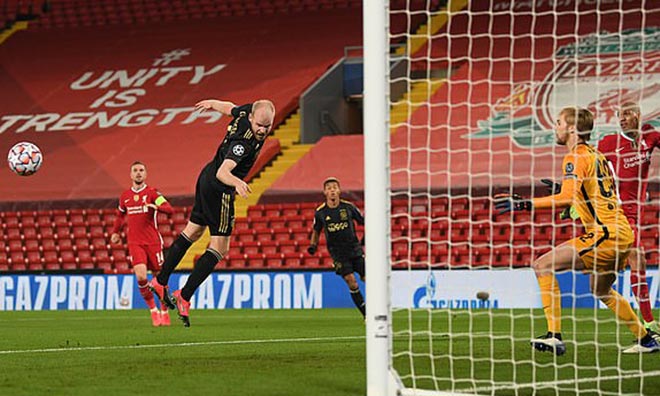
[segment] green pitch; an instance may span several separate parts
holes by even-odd
[[[268,310],[192,311],[192,327],[184,329],[174,317],[171,328],[152,328],[147,311],[88,311],[0,312],[0,363],[0,393],[15,395],[122,395],[126,394],[299,395],[365,395],[365,353],[364,324],[355,309],[327,309],[323,310]],[[536,311],[537,318],[532,323],[529,310],[505,311],[472,311],[471,320],[468,311],[431,311],[399,312],[395,314],[395,364],[406,384],[412,385],[411,369],[415,372],[414,382],[427,389],[456,390],[475,389],[481,394],[532,394],[534,388],[527,385],[535,381],[537,395],[571,394],[577,380],[581,394],[595,394],[594,388],[614,393],[640,393],[640,381],[643,394],[656,394],[660,388],[660,373],[640,378],[641,369],[649,373],[660,371],[660,355],[628,356],[619,354],[616,329],[608,311],[599,312],[599,321],[593,321],[593,310],[579,310],[576,319],[564,321],[569,351],[560,358],[532,352],[527,342],[529,336],[543,327],[541,313]],[[627,329],[622,327],[618,337],[622,346],[631,345]],[[599,375],[603,379],[600,383],[590,379]],[[453,373],[454,381],[445,380]]]

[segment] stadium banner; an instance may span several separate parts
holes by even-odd
[[[332,272],[214,272],[199,288],[191,301],[193,309],[222,309],[237,308],[270,309],[311,309],[345,307],[354,307],[344,280]],[[101,274],[95,275],[49,275],[17,274],[0,276],[0,311],[63,310],[106,310],[146,308],[146,304],[139,293],[135,278],[132,274],[112,275]],[[169,283],[171,290],[179,289],[184,285],[189,275],[188,273],[173,273]]]
[[[541,308],[540,292],[534,272],[530,269],[502,270],[481,271],[459,270],[445,271],[441,270],[429,271],[393,271],[391,283],[392,287],[391,301],[393,308],[448,308],[452,309],[495,308]],[[562,294],[562,307],[592,308],[596,306],[606,308],[602,303],[597,302],[590,291],[588,275],[578,272],[570,271],[556,275]],[[620,273],[614,288],[630,301],[633,306],[637,307],[632,291],[629,270]],[[653,307],[660,307],[658,296],[660,281],[657,269],[649,269],[646,274],[649,287],[649,297]],[[476,297],[478,292],[488,292],[488,299],[482,300]]]
[[[454,270],[448,271],[392,271],[392,307],[399,308],[472,309],[477,308],[541,308],[539,290],[533,270],[502,270],[484,271]],[[199,288],[191,301],[193,309],[298,309],[349,308],[353,307],[345,282],[331,271],[318,272],[214,272]],[[133,274],[60,275],[13,274],[0,276],[0,311],[140,309],[146,306],[137,288]],[[595,307],[596,302],[589,290],[589,277],[574,271],[557,275],[560,285],[563,307]],[[657,268],[647,272],[650,298],[654,307],[660,307],[659,295],[660,281]],[[636,307],[630,283],[629,272],[620,273],[615,288]],[[169,283],[172,290],[181,288],[189,277],[189,273],[173,273]],[[475,295],[482,290],[489,293],[488,299],[480,300]],[[365,285],[360,282],[362,291]],[[600,308],[606,307],[598,302]]]

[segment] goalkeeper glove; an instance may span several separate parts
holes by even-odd
[[[494,196],[495,208],[500,210],[498,214],[503,214],[512,211],[530,211],[532,208],[532,200],[524,200],[520,195],[516,194],[498,194]]]
[[[572,206],[570,207],[566,208],[559,214],[560,220],[572,219],[573,220],[579,219],[579,215],[576,209]]]
[[[561,184],[549,179],[541,179],[540,181],[548,187],[548,190],[551,195],[555,195],[560,193],[561,191]]]
[[[311,245],[307,248],[307,252],[311,255],[314,255],[317,251],[317,245]]]

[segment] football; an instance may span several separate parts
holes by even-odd
[[[34,174],[41,166],[43,162],[43,156],[41,151],[35,144],[28,142],[21,142],[16,144],[9,150],[8,157],[8,162],[10,169],[20,176],[28,176]]]

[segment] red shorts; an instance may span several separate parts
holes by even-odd
[[[637,218],[631,216],[627,216],[627,219],[630,225],[634,235],[634,241],[632,247],[633,248],[637,248],[641,246],[641,238],[639,224]]]
[[[162,247],[160,244],[154,245],[145,245],[129,244],[128,247],[130,258],[129,258],[133,266],[141,264],[145,264],[150,271],[160,271],[162,265],[164,260],[163,256]]]

